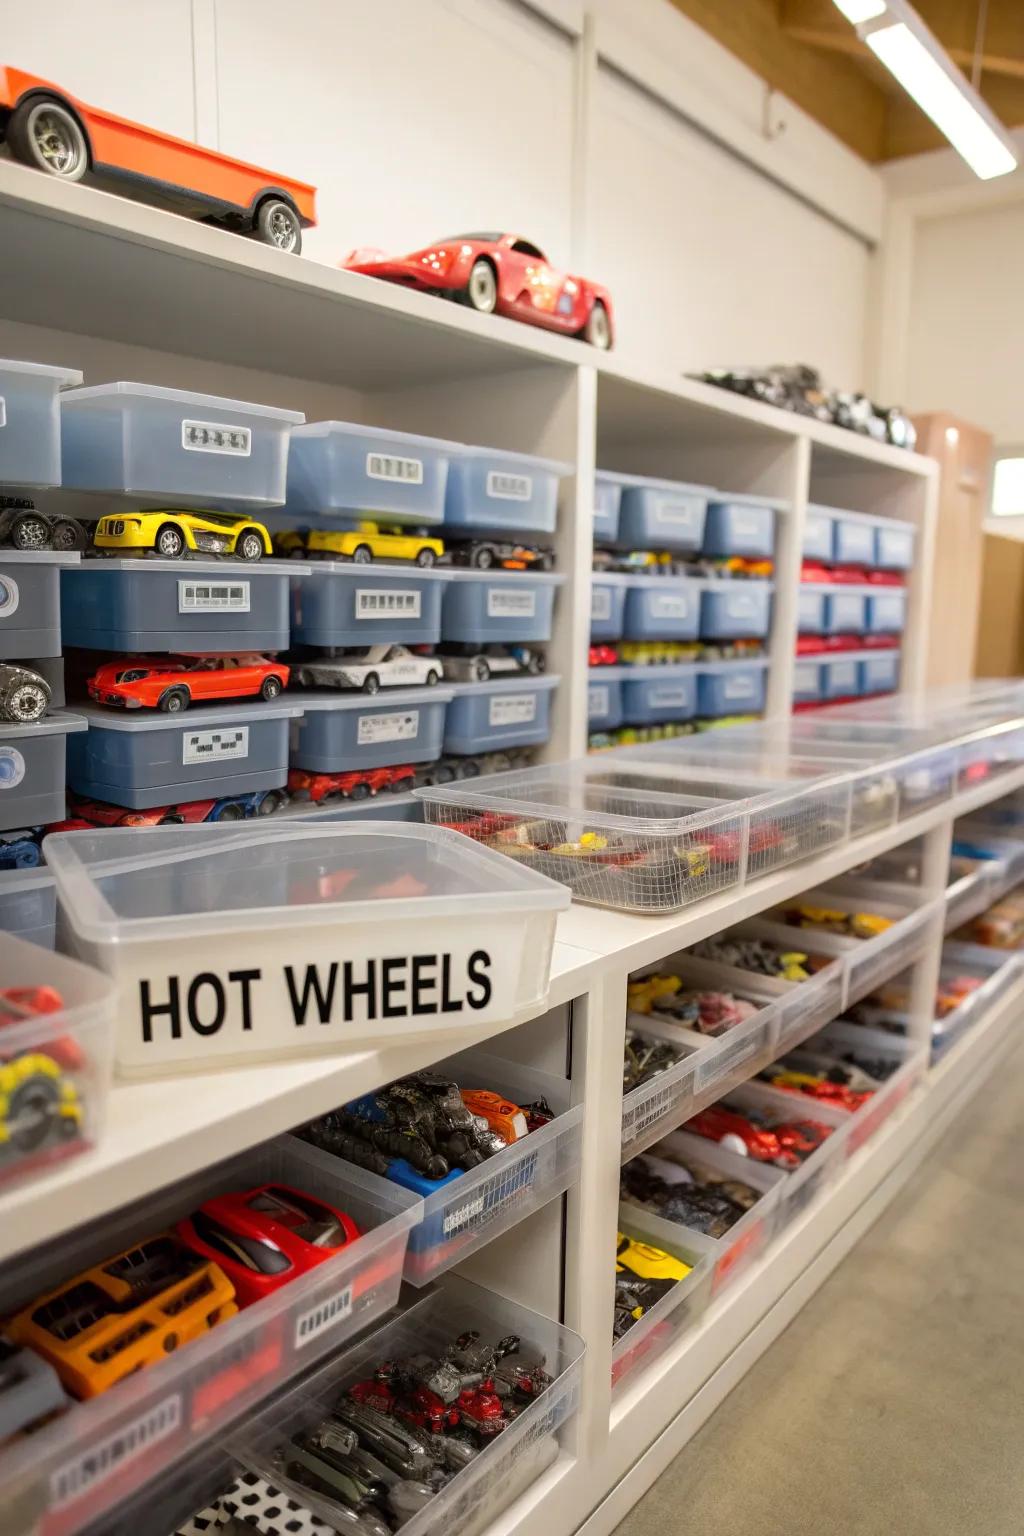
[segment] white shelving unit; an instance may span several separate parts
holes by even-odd
[[[574,343],[306,261],[83,187],[63,186],[16,166],[0,163],[0,227],[3,231],[0,354],[83,367],[90,383],[126,376],[304,409],[311,418],[341,417],[547,455],[575,466],[565,486],[556,553],[565,581],[548,662],[562,676],[548,756],[555,761],[585,750],[594,467],[676,477],[785,499],[776,562],[768,712],[788,712],[791,698],[802,531],[809,501],[913,521],[918,539],[903,646],[902,687],[915,689],[922,674],[937,484],[935,463],[681,378],[655,377]],[[689,1331],[611,1397],[613,1253],[619,1175],[622,1049],[627,975],[913,838],[924,837],[922,900],[944,892],[953,819],[1024,785],[1024,767],[995,777],[933,809],[664,919],[574,906],[559,919],[550,997],[544,1011],[470,1034],[465,1042],[569,1078],[572,1103],[584,1105],[581,1173],[563,1202],[538,1211],[474,1255],[471,1278],[567,1324],[587,1341],[579,1403],[555,1462],[516,1503],[494,1514],[486,1536],[525,1536],[542,1520],[547,1536],[608,1532],[898,1191],[958,1111],[1003,1060],[1024,1002],[1024,976],[944,1058],[754,1267]],[[122,1084],[113,1093],[103,1146],[0,1198],[0,1281],[79,1222],[91,1221],[447,1053],[421,1045],[205,1074],[188,1080]],[[939,961],[939,930],[914,968],[912,1029],[926,1041]],[[88,1536],[103,1536],[117,1512],[116,1482],[95,1489],[101,1507]],[[166,1536],[149,1518],[137,1527]]]

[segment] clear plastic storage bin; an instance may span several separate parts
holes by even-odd
[[[46,825],[65,817],[66,748],[68,739],[86,731],[86,720],[79,714],[53,713],[38,721],[25,724],[0,723],[0,832]]]
[[[862,695],[893,692],[899,687],[900,654],[898,650],[880,652],[861,658],[858,663],[858,686],[855,691]]]
[[[289,721],[302,713],[302,705],[277,702],[198,706],[171,715],[162,711],[128,714],[98,706],[84,706],[80,714],[89,731],[68,741],[67,784],[79,795],[136,810],[172,805],[176,802],[283,788],[287,782]]]
[[[595,478],[593,513],[593,541],[595,545],[608,544],[614,545],[618,539],[621,501],[623,486],[630,477],[621,477],[609,472],[598,471]]]
[[[55,941],[56,894],[53,877],[46,868],[29,868],[0,871],[0,932],[7,933],[34,944],[53,949]]]
[[[803,559],[830,564],[834,561],[834,540],[835,518],[830,509],[812,504],[808,506],[805,521],[802,552]]]
[[[561,680],[557,675],[527,676],[456,684],[449,689],[451,699],[445,716],[443,748],[446,753],[466,755],[546,743],[551,733],[550,715],[554,691]]]
[[[619,1210],[618,1231],[624,1236],[661,1249],[690,1266],[690,1272],[652,1306],[612,1345],[612,1395],[634,1382],[640,1373],[651,1366],[680,1338],[700,1321],[710,1301],[714,1261],[710,1240],[675,1224],[668,1236],[664,1230],[668,1224],[640,1206],[622,1203]],[[649,1221],[659,1224],[656,1232],[649,1229]]]
[[[556,589],[564,583],[564,576],[552,573],[503,573],[458,570],[449,573],[443,599],[442,636],[443,641],[476,644],[511,642],[545,641],[550,640]]]
[[[590,633],[592,641],[613,641],[621,638],[624,628],[626,596],[632,578],[625,574],[611,573],[602,575],[595,573],[592,579],[591,594],[591,622]]]
[[[300,412],[141,383],[123,381],[67,391],[61,398],[63,485],[79,490],[127,494],[146,500],[165,497],[169,506],[210,505],[246,509],[281,505],[284,501],[291,429],[305,420]]]
[[[834,546],[834,559],[837,564],[869,567],[874,564],[876,519],[868,515],[836,509],[833,515],[835,519]]]
[[[636,476],[622,477],[618,540],[621,545],[638,550],[650,549],[698,552],[703,543],[710,487]]]
[[[787,504],[771,498],[755,496],[726,497],[712,494],[708,507],[702,550],[705,555],[721,557],[771,558],[774,552],[776,515]]]
[[[732,640],[746,638],[762,639],[767,636],[770,628],[773,587],[771,582],[730,580],[708,584],[701,595],[700,637],[704,640]]]
[[[825,634],[862,633],[866,627],[866,597],[862,591],[853,589],[831,588],[826,591],[824,606]]]
[[[130,1375],[97,1397],[74,1404],[48,1425],[0,1450],[0,1470],[7,1497],[34,1501],[42,1529],[66,1536],[98,1520],[131,1492],[224,1431],[228,1425],[396,1305],[406,1244],[415,1211],[393,1187],[372,1187],[361,1170],[318,1158],[316,1150],[284,1137],[209,1168],[73,1233],[9,1281],[3,1296],[7,1312],[143,1240],[161,1233],[216,1195],[272,1183],[288,1185],[351,1215],[363,1234],[337,1254],[149,1367]]]
[[[727,661],[716,663],[701,663],[698,667],[698,715],[704,718],[715,718],[733,715],[758,714],[764,710],[766,699],[768,661],[762,660],[749,662]]]
[[[26,361],[0,359],[0,488],[51,488],[61,484],[60,391],[82,383],[81,371]]]
[[[843,1052],[845,1048],[888,1065],[891,1071],[869,1100],[851,1115],[851,1123],[845,1139],[844,1156],[850,1157],[876,1135],[922,1078],[928,1061],[928,1051],[925,1045],[890,1033],[886,1030],[838,1019],[826,1027],[812,1042],[814,1049]]]
[[[311,422],[293,432],[288,468],[287,512],[307,518],[329,520],[332,515],[379,515],[391,522],[422,524],[440,523],[444,515],[446,490],[453,455],[465,451],[457,444],[420,435],[340,421]]]
[[[910,570],[914,562],[916,530],[912,523],[888,519],[880,519],[875,531],[874,563],[877,568],[888,570]]]
[[[23,551],[1,548],[0,553],[0,660],[12,660],[57,657],[61,655],[60,569],[79,565],[80,557],[77,552]]]
[[[366,648],[385,638],[389,643],[412,645],[439,643],[441,636],[442,594],[453,573],[420,568],[334,562],[312,562],[294,575],[291,585],[291,642],[327,648]]]
[[[957,977],[968,976],[983,978],[981,985],[965,996],[958,1006],[934,1022],[932,1033],[932,1063],[936,1062],[971,1029],[989,1017],[1008,992],[1024,975],[1024,956],[1020,953],[997,950],[974,944],[948,940],[943,945],[940,967],[940,989]]]
[[[866,602],[865,627],[869,633],[901,633],[905,627],[906,617],[906,593],[897,587],[879,590],[868,595]]]
[[[448,527],[500,532],[507,531],[553,534],[556,527],[559,480],[571,472],[570,465],[529,455],[482,447],[460,447],[451,455],[443,520]]]
[[[841,719],[839,713],[796,717],[788,728],[793,750],[802,756],[841,762],[873,770],[882,777],[895,779],[898,795],[898,819],[906,818],[951,798],[955,788],[957,765],[956,749],[944,744],[937,732],[866,720],[853,715]]]
[[[615,729],[623,723],[623,699],[622,678],[626,669],[617,667],[590,669],[588,684],[588,724],[590,729]]]
[[[529,1357],[543,1356],[553,1381],[420,1510],[401,1525],[405,1536],[428,1536],[442,1530],[449,1536],[476,1536],[499,1520],[504,1508],[533,1485],[558,1456],[560,1429],[578,1410],[583,1341],[563,1326],[484,1289],[449,1275],[437,1288],[422,1295],[390,1321],[318,1370],[237,1430],[228,1443],[228,1450],[243,1464],[319,1515],[328,1527],[346,1527],[345,1507],[289,1478],[281,1471],[279,1450],[294,1435],[311,1429],[330,1412],[346,1388],[371,1375],[379,1362],[423,1354],[442,1355],[459,1334],[475,1329],[486,1342],[515,1334]]]
[[[389,689],[371,697],[362,693],[317,691],[304,700],[302,716],[291,730],[290,765],[314,773],[338,773],[356,770],[435,761],[441,755],[446,712],[455,690],[439,686],[414,689]]]
[[[68,946],[113,975],[119,990],[117,1064],[123,1075],[139,1076],[319,1052],[340,1052],[408,1039],[451,1039],[484,1022],[512,1024],[526,1011],[540,1011],[547,996],[556,914],[569,903],[564,890],[463,837],[416,824],[276,821],[137,829],[128,840],[117,829],[56,834],[47,842]]]
[[[705,582],[691,578],[625,576],[626,586],[623,634],[628,640],[695,640],[699,634],[702,594]]]
[[[773,1238],[778,1237],[807,1205],[830,1185],[838,1175],[846,1155],[847,1139],[852,1128],[850,1115],[792,1092],[776,1089],[765,1083],[749,1082],[730,1093],[730,1103],[761,1116],[770,1127],[812,1121],[829,1128],[830,1134],[795,1168],[782,1171],[782,1181],[778,1187]]]

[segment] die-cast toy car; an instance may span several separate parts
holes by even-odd
[[[481,569],[499,568],[509,570],[522,570],[535,568],[544,572],[554,567],[554,554],[552,550],[511,541],[494,539],[475,539],[456,544],[450,551],[451,563]]]
[[[21,724],[39,720],[45,713],[51,698],[50,686],[40,674],[25,666],[6,662],[0,664],[0,720]]]
[[[524,645],[497,645],[478,647],[461,644],[451,644],[441,648],[445,680],[485,682],[493,676],[513,675],[537,675],[544,670],[545,659],[542,653]]]
[[[132,657],[102,664],[87,682],[89,696],[96,702],[129,709],[154,708],[171,713],[184,711],[192,702],[255,696],[267,701],[277,698],[289,679],[289,667],[258,655]]]
[[[205,511],[157,510],[104,516],[97,524],[93,541],[96,548],[102,551],[124,551],[151,550],[163,558],[178,559],[187,553],[234,556],[245,561],[257,561],[272,552],[271,540],[265,526],[244,515]]]
[[[33,550],[82,551],[86,548],[87,538],[84,527],[76,520],[66,516],[54,516],[40,512],[31,501],[18,498],[0,496],[0,545],[10,545],[19,550]]]
[[[415,654],[405,646],[380,643],[361,651],[355,651],[337,656],[295,663],[292,668],[292,680],[300,685],[359,690],[375,695],[381,688],[438,684],[442,675],[442,664],[432,657]]]
[[[281,553],[293,558],[309,555],[326,559],[351,560],[356,563],[370,563],[377,560],[390,560],[413,563],[422,567],[433,566],[445,553],[445,546],[440,539],[411,530],[381,526],[376,521],[362,520],[352,529],[312,529],[305,532],[290,529],[278,536],[278,547]]]

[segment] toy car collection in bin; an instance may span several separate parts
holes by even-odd
[[[556,675],[496,679],[485,682],[454,684],[448,691],[450,699],[444,721],[444,751],[458,756],[542,744],[549,739],[551,728],[550,714],[554,692],[561,679]]]
[[[285,500],[290,431],[304,420],[303,413],[148,384],[122,381],[67,391],[61,398],[62,462],[65,488],[128,495],[147,501],[165,498],[169,507],[189,505],[251,509],[281,505]]]
[[[706,584],[701,596],[700,637],[704,640],[732,640],[744,638],[764,639],[768,634],[770,626],[773,584],[760,581],[724,581]]]
[[[57,486],[61,484],[61,448],[60,391],[82,383],[83,374],[76,370],[25,361],[0,359],[0,487],[36,489]]]
[[[795,717],[789,730],[792,749],[800,755],[857,765],[896,782],[899,820],[949,799],[955,790],[957,761],[956,750],[944,742],[940,732],[855,718],[840,719],[838,715]]]
[[[700,580],[683,578],[675,579],[662,576],[628,576],[626,588],[624,618],[622,633],[628,640],[695,640],[700,628],[701,600],[704,583]]]
[[[444,641],[477,644],[550,640],[553,611],[557,588],[564,582],[564,576],[552,573],[509,573],[457,570],[448,573],[443,598],[441,637]]]
[[[778,1186],[773,1238],[778,1237],[809,1203],[826,1189],[838,1175],[846,1155],[847,1140],[852,1127],[850,1114],[832,1107],[758,1081],[751,1081],[740,1086],[729,1096],[731,1104],[741,1111],[755,1114],[769,1129],[791,1125],[803,1134],[804,1148],[782,1171],[782,1181]]]
[[[913,568],[916,532],[914,524],[890,519],[880,519],[875,531],[874,565],[879,569],[904,571]]]
[[[704,663],[698,664],[698,715],[703,718],[713,718],[734,715],[759,714],[765,708],[767,685],[767,661]]]
[[[311,422],[293,431],[288,465],[287,510],[315,523],[338,517],[380,516],[392,523],[432,524],[442,521],[452,454],[461,451],[455,443],[419,435],[340,421]]]
[[[613,641],[622,637],[625,619],[626,596],[633,578],[625,574],[617,573],[600,574],[595,573],[592,579],[591,594],[591,618],[590,633],[592,641]]]
[[[525,454],[504,452],[493,448],[462,446],[454,451],[450,461],[444,513],[446,527],[492,532],[554,533],[556,527],[559,480],[571,472],[570,465]]]
[[[868,1057],[885,1068],[886,1075],[870,1098],[852,1114],[844,1149],[846,1158],[851,1156],[877,1133],[920,1080],[927,1065],[929,1048],[920,1042],[895,1035],[884,1029],[838,1019],[831,1023],[811,1042],[812,1048],[833,1051],[841,1056],[848,1051],[857,1056]]]
[[[774,554],[776,516],[787,504],[772,498],[745,495],[729,497],[714,492],[709,500],[702,550],[705,555],[723,557],[770,558]]]
[[[939,992],[949,994],[963,978],[970,978],[975,985],[961,989],[961,999],[956,1006],[937,1017],[932,1028],[931,1057],[933,1065],[971,1029],[988,1017],[1006,993],[1021,977],[1024,965],[1020,954],[947,939],[943,946],[940,967]]]
[[[604,729],[615,729],[623,723],[623,697],[622,678],[625,668],[593,668],[589,674],[588,689],[588,725],[591,730]]]
[[[295,724],[290,752],[290,766],[319,774],[435,761],[441,755],[447,706],[454,696],[452,688],[426,687],[419,689],[394,689],[371,696],[352,692],[327,693],[318,691],[303,698],[303,717]]]
[[[695,553],[701,549],[704,538],[710,487],[637,476],[622,477],[622,485],[617,542],[633,549],[653,549]]]
[[[858,663],[858,685],[855,691],[861,695],[868,695],[893,692],[898,688],[900,671],[900,652],[894,649],[875,653],[861,658]]]
[[[52,713],[39,720],[24,724],[0,723],[0,832],[29,827],[44,826],[65,817],[66,756],[70,762],[69,744],[86,733],[86,721],[81,714]]]
[[[880,589],[868,595],[866,602],[865,621],[866,630],[870,633],[901,633],[905,627],[906,617],[906,594],[901,588]]]
[[[138,810],[197,799],[283,788],[287,781],[289,722],[302,712],[303,704],[282,701],[201,706],[174,713],[160,711],[123,713],[101,706],[86,706],[80,713],[89,728],[84,734],[70,738],[68,750],[68,784],[78,795]]]
[[[0,547],[0,660],[59,657],[61,653],[61,596],[60,577],[62,568],[79,567],[80,557],[78,552],[24,551]]]
[[[613,1344],[611,1373],[613,1394],[632,1384],[641,1373],[652,1365],[679,1339],[700,1321],[710,1301],[715,1256],[711,1251],[711,1240],[675,1224],[670,1233],[666,1233],[667,1223],[638,1205],[622,1202],[619,1209],[618,1226],[619,1237],[653,1247],[688,1266],[690,1272],[669,1289],[618,1337]],[[649,1229],[648,1221],[657,1223],[657,1231]]]
[[[390,643],[431,645],[440,642],[442,626],[442,595],[446,583],[452,579],[452,572],[372,564],[329,562],[315,562],[294,575],[291,584],[291,635],[292,643],[331,648],[365,648],[386,637]]]
[[[611,472],[598,471],[595,478],[593,510],[593,541],[596,545],[617,543],[618,537],[622,494],[624,483],[632,477],[619,476]]]
[[[140,1076],[303,1054],[345,1051],[403,1039],[457,1039],[466,1029],[491,1020],[510,1025],[522,1010],[542,1005],[547,995],[556,914],[569,903],[566,891],[465,837],[413,823],[267,820],[137,829],[128,843],[115,828],[51,835],[46,851],[57,885],[65,945],[112,975],[118,987],[117,1068],[123,1075]]]

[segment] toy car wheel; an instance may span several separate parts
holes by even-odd
[[[364,680],[362,687],[363,691],[370,695],[376,695],[380,690],[380,681],[379,676],[375,673],[369,672]]]
[[[611,347],[611,328],[607,310],[602,302],[596,301],[593,306],[584,328],[584,340],[598,349],[606,350]]]
[[[481,772],[480,765],[473,758],[468,758],[459,763],[455,770],[455,775],[456,779],[461,780],[478,777]]]
[[[9,1132],[9,1143],[23,1154],[33,1152],[44,1144],[59,1119],[60,1097],[59,1079],[33,1074],[15,1088],[8,1101],[5,1117]],[[73,1122],[68,1121],[68,1125],[73,1129]]]
[[[86,173],[89,163],[89,149],[85,134],[78,120],[68,108],[53,97],[34,97],[17,108],[10,120],[7,131],[7,141],[14,158],[61,179],[78,182]]]
[[[268,198],[258,208],[254,229],[256,237],[262,242],[281,250],[296,254],[301,253],[301,225],[296,211],[290,204],[279,198]]]
[[[491,569],[496,561],[492,549],[488,546],[483,546],[474,550],[472,556],[472,565],[478,569],[484,570]]]
[[[373,557],[372,551],[368,545],[359,545],[353,552],[352,557],[353,563],[372,563]]]
[[[531,652],[526,662],[526,669],[529,675],[538,675],[543,672],[545,664],[545,659],[543,655],[535,652]]]
[[[222,807],[217,818],[218,821],[235,821],[244,819],[245,814],[242,806],[237,803],[231,803]]]
[[[353,800],[362,800],[369,797],[371,793],[370,786],[364,782],[360,782],[353,786],[349,793],[349,798]]]
[[[7,717],[15,723],[27,723],[40,719],[45,712],[49,699],[49,691],[41,681],[28,681],[18,685],[7,695],[5,712]]]
[[[245,529],[236,542],[236,553],[242,560],[250,562],[257,561],[263,558],[264,552],[263,540],[258,532],[254,529]]]
[[[184,555],[186,547],[185,537],[181,530],[173,524],[165,524],[158,530],[154,545],[155,552],[164,558],[177,559]]]
[[[271,701],[277,698],[282,692],[282,684],[280,678],[275,675],[265,677],[261,685],[260,696],[265,701]]]
[[[428,673],[425,680],[426,685],[431,687],[437,685],[440,680],[440,673],[432,668]]]
[[[277,790],[266,793],[258,804],[256,812],[257,816],[271,816],[288,803],[288,794],[283,790]]]
[[[82,526],[72,519],[62,517],[54,520],[51,526],[51,539],[53,548],[58,551],[81,552],[85,550],[87,543],[86,535]]]
[[[748,1150],[746,1145],[740,1136],[732,1133],[728,1133],[719,1139],[719,1145],[724,1149],[745,1157],[748,1155]]]
[[[538,567],[541,571],[549,571],[553,569],[555,561],[553,552],[549,551],[543,551],[538,556],[536,563]]]
[[[422,548],[417,552],[415,564],[420,567],[432,567],[436,561],[436,555],[433,549],[427,548]]]
[[[190,701],[189,691],[183,687],[174,687],[165,690],[158,700],[158,709],[163,712],[172,713],[182,712],[188,708]]]
[[[491,263],[484,258],[474,262],[464,294],[465,302],[476,311],[484,313],[493,313],[497,305],[498,293],[496,273]]]
[[[477,681],[484,682],[488,681],[491,675],[489,666],[486,660],[482,657],[476,659],[473,665],[474,676]]]
[[[11,524],[10,537],[13,547],[19,550],[39,550],[49,548],[51,539],[50,528],[46,520],[36,513],[28,511],[18,515]]]
[[[433,784],[440,785],[451,783],[455,777],[454,769],[448,764],[439,764],[433,771],[431,777]]]
[[[410,792],[415,786],[415,776],[411,774],[407,776],[394,781],[389,786],[390,791],[395,794]]]

